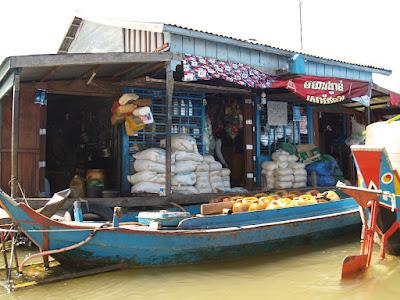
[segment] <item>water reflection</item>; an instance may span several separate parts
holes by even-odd
[[[359,247],[358,236],[352,235],[336,239],[285,251],[220,263],[161,268],[134,269],[108,273],[56,283],[18,292],[8,295],[4,290],[0,290],[1,299],[121,299],[253,299],[377,299],[394,299],[400,297],[400,291],[397,287],[400,280],[400,269],[399,258],[390,256],[383,262],[379,262],[377,247],[371,269],[361,278],[343,283],[339,280],[342,260],[346,255],[358,253]]]

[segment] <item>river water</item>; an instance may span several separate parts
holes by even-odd
[[[345,282],[340,281],[341,262],[346,255],[357,254],[360,246],[358,236],[349,235],[333,240],[320,242],[275,253],[243,258],[239,260],[208,264],[161,268],[134,269],[107,273],[50,284],[8,294],[5,290],[0,289],[0,299],[27,299],[31,300],[58,299],[124,299],[241,299],[245,300],[264,299],[398,299],[400,295],[400,258],[390,256],[383,262],[379,261],[377,247],[374,256],[372,266],[364,275],[357,279]]]

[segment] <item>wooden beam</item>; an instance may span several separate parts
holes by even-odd
[[[141,65],[142,67],[142,64],[136,63],[134,64],[130,64],[128,67],[121,70],[116,73],[112,76],[112,79],[116,79],[127,73],[128,73],[136,68],[140,67]]]
[[[81,79],[90,78],[91,75],[92,77],[92,74],[97,72],[101,67],[102,65],[100,64],[98,64],[92,67],[88,70],[83,73],[78,77]]]
[[[379,97],[383,95],[384,96],[389,96],[391,91],[385,88],[378,86],[377,84],[373,83],[372,85],[372,89],[373,93],[375,91],[381,94],[380,95],[376,95]]]
[[[167,113],[166,136],[166,194],[170,196],[172,192],[171,189],[171,177],[172,179],[171,158],[172,153],[171,144],[171,136],[172,114],[172,101],[174,85],[174,80],[172,67],[171,62],[166,65],[166,97]]]
[[[159,71],[163,69],[165,65],[165,62],[160,62],[162,63],[152,64],[146,64],[142,66],[132,70],[127,74],[124,77],[125,80],[133,80],[136,78],[143,77],[141,76],[149,75],[154,72],[157,71]]]
[[[0,67],[0,82],[4,79],[8,72],[9,72],[11,64],[10,59],[6,59]]]
[[[14,81],[15,75],[13,71],[3,82],[0,86],[0,99],[2,99],[8,92],[12,87],[14,83]]]
[[[105,64],[103,65],[112,64],[122,64],[138,62],[139,63],[164,62],[172,60],[173,54],[168,52],[158,53],[116,53],[80,53],[76,54],[74,53],[64,54],[42,55],[18,56],[10,57],[11,64],[10,68],[25,68],[42,67],[65,66],[90,65]]]
[[[55,66],[53,67],[40,78],[39,81],[42,82],[47,81],[55,72],[56,74],[56,71],[61,67],[59,66]]]
[[[111,80],[97,79],[89,85],[87,85],[85,80],[67,80],[53,81],[30,83],[23,83],[23,86],[32,86],[38,89],[45,89],[49,93],[55,94],[72,95],[90,96],[107,97],[118,97],[121,93],[120,88],[113,85]]]
[[[251,94],[251,91],[244,89],[230,87],[226,87],[207,85],[204,84],[190,83],[175,81],[174,83],[175,87],[188,90],[199,91],[209,93],[219,93],[242,94],[247,95]],[[142,86],[159,87],[163,88],[166,83],[166,80],[160,79],[156,79],[146,76],[146,77],[135,80],[122,81],[114,84],[120,86]]]
[[[12,117],[11,140],[11,197],[15,197],[17,195],[18,179],[18,149],[19,143],[18,139],[19,133],[19,110],[20,100],[19,102],[20,94],[20,70],[18,69],[14,71],[15,73],[13,88]]]

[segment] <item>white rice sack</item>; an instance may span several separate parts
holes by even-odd
[[[289,168],[294,169],[305,169],[305,165],[304,163],[296,162],[290,162],[289,164]]]
[[[295,155],[290,155],[288,159],[288,162],[296,162],[298,159],[299,158]]]
[[[272,177],[265,176],[267,177],[264,177],[264,180],[268,183],[269,183],[273,184],[275,181],[275,177],[270,176]]]
[[[265,187],[265,190],[271,190],[275,188],[275,184],[273,184],[267,183]]]
[[[267,176],[272,176],[274,175],[274,171],[272,169],[272,171],[264,169],[261,171],[261,173],[262,175]]]
[[[208,171],[206,172],[201,172],[197,171],[195,172],[197,177],[206,177],[208,178],[210,173]]]
[[[293,182],[294,178],[294,176],[292,175],[278,175],[280,176],[275,176],[275,180],[276,182],[280,181],[285,182]]]
[[[296,176],[307,176],[307,171],[304,169],[293,169],[293,174]]]
[[[293,186],[292,182],[288,182],[284,181],[283,182],[279,181],[276,181],[274,187],[277,189],[284,189],[291,188]]]
[[[210,179],[212,177],[221,177],[221,171],[213,171],[209,172]]]
[[[171,184],[176,186],[181,185],[187,186],[194,185],[196,182],[196,174],[193,172],[189,173],[178,173],[173,176],[171,180]]]
[[[278,166],[275,162],[271,161],[264,161],[262,164],[262,169],[265,170],[263,169],[271,171],[277,168],[278,168]]]
[[[208,155],[204,156],[204,162],[208,164],[212,163],[210,162],[215,162],[215,160],[213,156],[211,155]]]
[[[275,170],[274,169],[274,174],[275,176],[288,175],[292,175],[293,173],[292,169],[286,168],[279,168]]]
[[[211,185],[197,185],[196,183],[196,189],[197,189],[199,193],[212,193],[213,191]]]
[[[131,187],[131,193],[153,193],[157,194],[159,193],[161,188],[163,188],[165,191],[165,186],[166,185],[157,183],[151,182],[139,182]]]
[[[294,182],[307,182],[307,176],[294,176]]]
[[[279,150],[275,152],[274,152],[271,157],[273,161],[278,162],[288,161],[289,157],[289,153],[285,151]]]
[[[204,163],[199,164],[196,168],[196,172],[209,172],[209,170],[210,168],[208,163],[202,162]]]
[[[175,151],[174,154],[176,161],[190,161],[203,162],[203,156],[197,153],[188,152],[182,151]]]
[[[166,152],[164,149],[156,148],[150,148],[139,152],[135,154],[133,154],[133,157],[138,160],[147,160],[162,164],[166,164]]]
[[[200,164],[199,162],[191,161],[177,161],[174,166],[174,173],[187,173],[194,172],[199,164]]]
[[[307,182],[294,182],[293,184],[293,188],[298,188],[305,187],[307,186]]]
[[[220,171],[222,177],[227,177],[227,176],[229,177],[231,173],[230,169],[226,168],[222,168]]]
[[[202,184],[207,185],[205,184],[210,184],[210,182],[209,177],[205,178],[206,177],[197,177],[196,180],[196,185],[198,184]]]
[[[166,168],[165,164],[158,163],[148,160],[137,159],[134,163],[134,167],[135,171],[139,172],[144,171],[150,171],[158,173],[164,173],[166,172]]]
[[[188,135],[181,134],[179,135],[173,135],[171,138],[171,145],[172,151],[184,151],[189,152],[198,153],[198,151],[196,141],[194,138]],[[160,146],[165,148],[166,146],[166,139],[164,139],[160,141]]]
[[[181,185],[183,186],[172,186],[171,188],[174,193],[191,194],[197,194],[198,192],[198,190],[193,186],[185,186]]]
[[[166,179],[165,174],[159,174],[155,172],[149,171],[142,171],[131,175],[127,176],[128,182],[129,182],[133,185],[138,183],[141,182],[150,182],[161,183],[165,183]]]
[[[215,171],[219,170],[218,171],[222,169],[222,164],[220,162],[214,161],[215,162],[211,162],[209,165],[210,167],[210,171]]]
[[[283,161],[281,162],[277,162],[278,168],[288,168],[289,164],[287,161]]]

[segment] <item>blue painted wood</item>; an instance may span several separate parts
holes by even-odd
[[[129,138],[126,132],[125,127],[126,126],[121,126],[121,153],[122,151],[121,159],[122,163],[121,164],[121,192],[125,194],[131,193],[130,192],[130,184],[127,179],[127,175],[129,175],[130,156],[129,153]]]
[[[316,66],[316,75],[319,76],[325,76],[325,65],[323,64],[317,63]]]
[[[218,43],[217,46],[217,59],[224,60],[228,60],[228,46],[226,44],[222,44]]]
[[[308,62],[308,73],[306,74],[311,75],[317,75],[317,68],[316,63],[312,62]]]
[[[185,36],[171,33],[170,51],[178,54],[187,53],[201,56],[205,56],[240,63],[249,64],[254,67],[258,67],[265,68],[271,71],[280,68],[287,68],[289,63],[289,56],[285,55],[281,55],[273,51],[269,52],[262,51],[251,47],[242,47],[228,43],[223,43],[221,39],[213,40],[190,36]],[[310,75],[332,77],[330,76],[359,80],[372,81],[372,71],[366,71],[370,69],[357,66],[352,66],[348,64],[338,63],[332,61],[328,63],[323,60],[314,58],[306,58],[305,67],[305,74]]]
[[[278,68],[280,69],[284,69],[288,70],[289,68],[289,62],[287,57],[279,56],[278,57]]]
[[[206,41],[202,39],[194,39],[194,45],[195,49],[194,50],[194,54],[200,56],[206,56]]]
[[[306,107],[307,123],[308,142],[309,144],[313,144],[314,142],[314,134],[313,117],[313,110],[312,106],[307,105]]]
[[[205,52],[206,50],[206,56],[212,58],[217,58],[217,44],[214,42],[210,41],[206,41],[206,47]]]
[[[305,64],[305,60],[303,55],[301,54],[295,54],[291,59],[290,65],[289,67],[291,68],[288,70],[292,73],[299,74],[304,74],[306,73]]]
[[[240,49],[240,57],[239,62],[245,64],[251,65],[251,57],[250,50],[248,49]]]
[[[250,56],[250,65],[254,66],[258,66],[262,65],[260,63],[260,53],[258,51],[252,50],[251,49]]]
[[[346,76],[346,72],[345,68],[335,66],[334,68],[333,66],[333,75],[334,77],[338,77],[345,78]]]
[[[182,52],[185,54],[193,54],[195,53],[194,38],[185,36],[183,36],[182,41]]]
[[[196,229],[153,230],[146,227],[128,226],[110,227],[97,229],[96,233],[90,241],[76,249],[71,251],[52,255],[56,260],[71,265],[91,265],[121,263],[144,266],[157,265],[173,265],[206,261],[240,255],[253,254],[261,250],[268,251],[290,239],[321,236],[329,232],[341,233],[345,230],[354,226],[359,226],[360,220],[356,209],[350,209],[356,205],[354,200],[345,200],[329,203],[275,210],[270,210],[221,216],[206,217],[189,219],[180,223],[182,227],[190,227]],[[11,217],[35,244],[42,246],[42,235],[41,229],[48,228],[49,249],[54,250],[73,245],[86,239],[96,227],[78,226],[71,223],[61,223],[44,217],[22,203],[18,205],[1,192],[0,197],[0,204],[9,213]],[[214,227],[217,229],[197,229],[200,227]],[[214,226],[221,224],[223,228]]]
[[[240,62],[240,51],[238,47],[232,46],[228,46],[227,48],[228,52],[227,54],[228,58],[228,61],[235,62]]]
[[[239,226],[262,224],[267,220],[270,222],[279,222],[304,218],[314,217],[318,215],[326,215],[344,212],[345,211],[354,211],[358,209],[358,204],[352,199],[348,199],[346,200],[336,201],[305,206],[292,207],[283,209],[254,211],[254,212],[237,213],[230,215],[220,215],[206,216],[199,218],[192,218],[183,220],[179,227],[183,229],[210,229]]]
[[[183,38],[181,35],[171,34],[170,37],[171,41],[170,42],[170,51],[174,53],[183,53]]]
[[[333,67],[329,65],[325,65],[325,76],[328,77],[332,77],[333,75]]]

